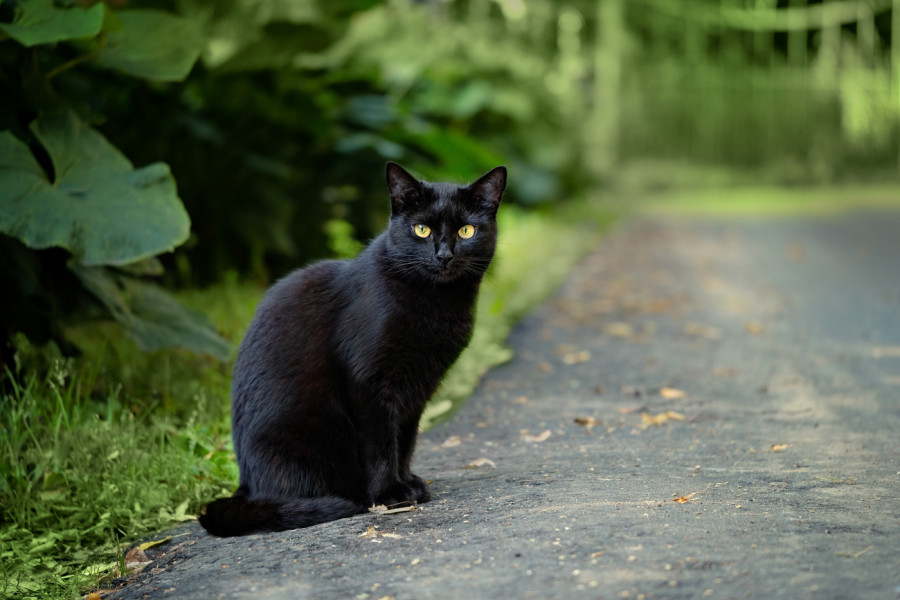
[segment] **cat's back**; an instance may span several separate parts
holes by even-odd
[[[347,269],[346,261],[327,260],[315,263],[292,272],[273,284],[259,304],[254,317],[240,347],[234,369],[235,392],[245,387],[248,379],[256,379],[265,375],[276,376],[281,369],[289,369],[291,362],[307,360],[314,348],[321,352],[331,336],[331,328],[344,303],[339,283],[343,272]]]

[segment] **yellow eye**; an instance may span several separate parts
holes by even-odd
[[[426,225],[422,224],[416,224],[413,229],[416,235],[421,238],[425,238],[429,236],[432,230]]]
[[[471,225],[465,225],[458,230],[458,234],[461,238],[465,239],[469,239],[474,235],[475,231],[475,227]]]

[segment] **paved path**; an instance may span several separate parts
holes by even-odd
[[[413,513],[359,516],[304,530],[223,540],[204,535],[194,523],[168,546],[142,578],[112,598],[397,598],[673,598],[896,599],[900,591],[900,215],[869,214],[830,218],[716,222],[641,221],[615,231],[576,269],[558,296],[522,322],[511,338],[516,360],[492,372],[459,415],[420,438],[415,470],[431,483],[435,500]]]

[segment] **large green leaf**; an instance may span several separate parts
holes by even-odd
[[[118,70],[133,76],[162,81],[179,81],[187,77],[200,54],[204,41],[200,19],[180,17],[166,12],[151,10],[128,10],[114,13],[119,26],[108,32],[106,45],[96,61],[98,65]]]
[[[83,123],[71,112],[42,116],[32,124],[31,130],[47,151],[52,162],[55,177],[50,179],[25,144],[8,132],[0,132],[0,232],[17,238],[31,248],[64,247],[85,265],[124,265],[172,249],[186,240],[191,222],[177,194],[174,180],[167,165],[158,162],[138,170],[99,133]]]
[[[325,29],[316,25],[303,23],[297,24],[280,22],[269,24],[259,31],[260,37],[238,51],[220,67],[222,72],[234,72],[273,69],[289,67],[293,64],[297,56],[304,53],[323,51],[332,41],[332,35]]]
[[[97,35],[102,27],[104,16],[104,3],[99,3],[86,9],[79,6],[63,7],[57,6],[53,0],[21,0],[17,3],[14,21],[10,24],[0,23],[0,29],[11,37],[25,46],[52,43],[70,39],[87,38]]]
[[[207,354],[221,360],[226,360],[232,351],[231,345],[218,334],[209,323],[205,315],[188,309],[158,286],[127,277],[116,276],[108,269],[101,267],[88,267],[72,262],[69,267],[91,293],[106,306],[116,321],[122,325],[129,336],[144,352],[169,347],[179,347]]]

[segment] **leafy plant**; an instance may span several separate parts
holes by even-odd
[[[148,10],[112,11],[104,4],[64,6],[49,0],[24,0],[3,4],[0,19],[0,83],[11,92],[4,100],[10,109],[0,117],[0,250],[7,258],[0,267],[0,282],[7,291],[0,302],[3,351],[0,364],[10,364],[12,336],[19,331],[40,342],[53,339],[65,349],[71,349],[63,328],[78,316],[112,316],[143,350],[178,345],[225,359],[231,348],[197,312],[188,311],[158,287],[142,281],[145,276],[162,274],[157,255],[174,249],[189,238],[190,220],[177,193],[174,179],[166,163],[154,163],[137,169],[111,142],[83,120],[53,86],[53,79],[85,62],[141,78],[163,81],[185,78],[200,53],[196,22],[164,12]]]

